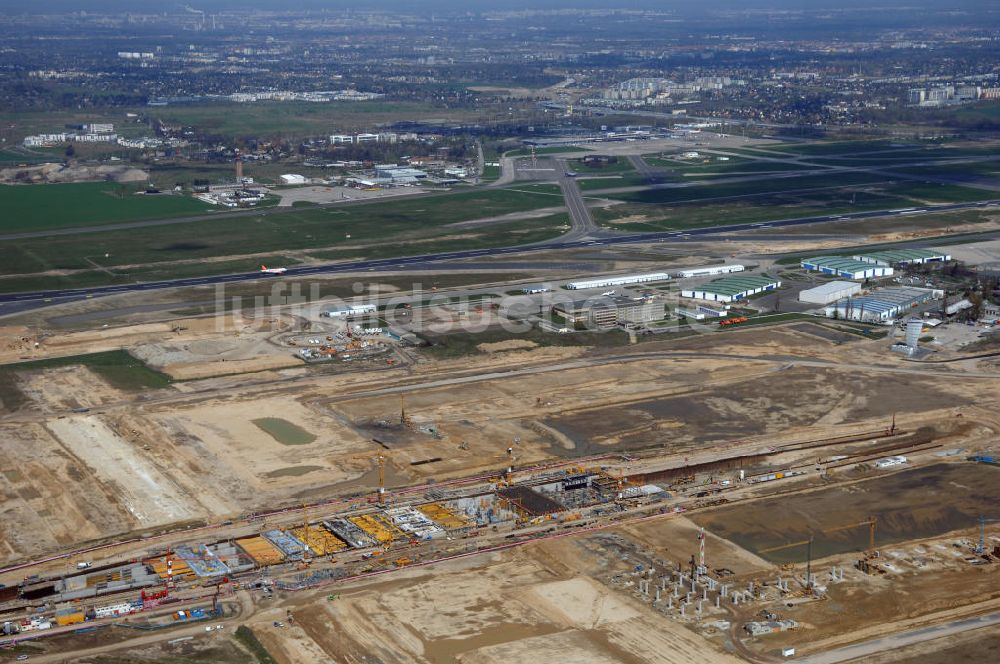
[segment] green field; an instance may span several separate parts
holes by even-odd
[[[893,170],[896,172],[917,175],[922,175],[948,177],[956,176],[973,178],[978,177],[996,177],[1000,172],[1000,158],[996,161],[987,161],[962,164],[948,164],[917,166],[904,166]]]
[[[579,178],[577,182],[580,189],[586,192],[595,191],[599,191],[624,187],[634,187],[650,185],[649,178],[634,172],[621,175],[617,177],[610,173],[608,177],[601,177]]]
[[[760,195],[741,200],[689,202],[661,205],[631,203],[592,210],[594,220],[603,226],[629,232],[646,232],[685,229],[743,223],[752,223],[801,217],[903,208],[928,202],[941,203],[988,199],[997,194],[993,192],[948,185],[902,182],[879,186],[818,190]],[[645,220],[628,219],[645,215]],[[863,223],[871,225],[874,221],[868,220]]]
[[[0,242],[10,254],[0,273],[20,277],[0,280],[0,289],[6,292],[125,283],[177,277],[250,271],[257,268],[259,258],[201,263],[194,259],[271,252],[275,264],[286,264],[281,251],[308,251],[316,258],[327,260],[414,255],[443,250],[523,244],[552,238],[565,231],[569,223],[565,214],[491,224],[470,228],[447,228],[452,223],[561,205],[555,185],[521,185],[515,190],[477,190],[454,194],[410,198],[344,207],[306,208],[234,218],[221,217],[209,221],[141,228],[142,243],[134,241],[137,231],[128,229]],[[36,273],[56,269],[84,271],[63,277],[43,276]]]
[[[342,250],[312,252],[314,258],[329,260],[346,260],[363,257],[374,259],[472,249],[531,244],[554,238],[568,231],[571,227],[569,216],[564,212],[528,220],[512,221],[494,224],[477,229],[474,233],[462,232],[460,237],[455,235],[449,236],[445,235],[409,245],[384,244],[368,247],[364,251]]]
[[[635,170],[631,163],[626,159],[622,157],[615,162],[603,166],[599,165],[592,165],[585,163],[582,158],[570,160],[568,163],[569,167],[578,172],[581,176],[607,174],[616,174],[634,172]]]
[[[627,334],[620,330],[604,332],[579,332],[562,334],[543,331],[534,327],[522,333],[510,331],[499,328],[492,328],[479,332],[459,332],[437,335],[426,334],[422,335],[431,345],[423,351],[438,358],[453,358],[486,353],[478,348],[480,344],[492,343],[514,339],[529,341],[541,346],[580,346],[613,347],[627,345],[629,341]],[[641,340],[649,337],[640,337]]]
[[[35,185],[0,185],[0,209],[4,210],[0,226],[0,232],[7,233],[42,230],[87,225],[102,225],[136,220],[200,214],[216,208],[186,196],[166,194],[148,196],[135,193],[137,187],[100,182]]]
[[[887,178],[882,176],[854,173],[837,174],[767,179],[719,184],[692,184],[692,186],[649,190],[616,194],[613,198],[629,202],[653,204],[664,204],[684,202],[694,202],[710,199],[742,197],[756,197],[778,192],[814,189],[825,189],[861,185],[869,185],[884,182]]]
[[[0,400],[7,410],[12,411],[26,404],[28,400],[18,387],[17,374],[22,372],[70,366],[83,366],[89,368],[115,388],[129,392],[135,392],[166,387],[172,382],[169,377],[152,369],[126,351],[120,350],[90,354],[46,359],[0,365]]]
[[[266,102],[242,104],[225,103],[144,108],[143,112],[167,123],[193,126],[203,132],[225,136],[294,137],[366,130],[383,123],[397,121],[401,118],[412,120],[447,117],[454,122],[475,117],[472,111],[447,110],[420,102],[375,101],[314,103],[306,102]]]
[[[8,168],[20,163],[32,164],[50,162],[61,162],[64,158],[64,150],[60,148],[35,148],[30,151],[0,150],[0,168]]]
[[[643,158],[650,166],[668,168],[684,175],[727,175],[733,173],[747,173],[812,170],[819,167],[791,162],[787,163],[756,159],[749,157],[731,156],[725,161],[719,159],[717,155],[710,153],[706,153],[705,158],[692,160],[678,159],[672,159],[655,155],[647,155]],[[779,155],[771,155],[772,159]]]
[[[878,150],[890,149],[900,145],[889,140],[879,140],[859,139],[847,141],[833,141],[810,143],[790,143],[778,145],[767,146],[767,150],[797,154],[818,156],[823,155],[830,155],[853,154]]]

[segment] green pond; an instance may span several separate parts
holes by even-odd
[[[253,424],[272,437],[279,443],[285,445],[305,445],[314,442],[317,437],[293,423],[280,418],[269,417],[267,418],[260,418],[252,420]]]

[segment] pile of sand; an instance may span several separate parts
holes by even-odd
[[[127,165],[107,165],[95,166],[69,165],[58,163],[48,163],[36,166],[0,169],[0,183],[14,184],[13,183],[31,184],[99,181],[110,181],[123,183],[132,182],[145,182],[148,178],[148,173]]]

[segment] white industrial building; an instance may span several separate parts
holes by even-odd
[[[43,134],[27,136],[22,140],[25,147],[42,147],[67,142],[67,133],[58,133],[56,134]]]
[[[348,318],[367,314],[376,313],[378,307],[374,304],[359,304],[357,305],[347,305],[331,308],[320,313],[320,317],[339,318]]]
[[[280,183],[284,185],[297,185],[306,184],[308,180],[306,177],[300,174],[281,174],[279,178]]]
[[[963,299],[949,305],[945,309],[945,314],[950,316],[974,307],[973,303],[967,299]]]
[[[743,300],[753,295],[777,289],[783,284],[780,280],[773,279],[766,275],[756,276],[732,276],[719,278],[696,288],[682,289],[680,293],[681,297],[720,302],[731,302]]]
[[[824,307],[826,317],[867,322],[884,322],[893,320],[903,314],[909,313],[913,308],[932,299],[943,297],[943,292],[938,290],[914,288],[885,288],[863,296],[847,298]]]
[[[566,283],[565,288],[572,290],[618,286],[661,281],[666,281],[671,278],[668,273],[660,272],[652,273],[617,276],[618,277],[610,276],[589,280]]]
[[[421,170],[409,167],[390,165],[379,165],[375,167],[376,181],[381,183],[400,184],[411,184],[427,177],[427,173]]]
[[[855,282],[843,281],[832,281],[800,292],[798,298],[800,302],[822,305],[826,305],[841,299],[846,298],[859,293],[861,289],[861,285]]]
[[[67,140],[84,143],[115,143],[118,137],[117,134],[111,133],[103,133],[99,134],[95,133],[84,133],[82,134],[68,135]]]
[[[884,265],[863,262],[859,260],[837,256],[818,256],[804,259],[800,263],[802,268],[808,270],[836,276],[847,279],[856,279],[861,280],[889,276],[893,275],[893,268]]]
[[[868,252],[854,256],[853,260],[879,265],[907,266],[915,264],[936,263],[943,263],[951,260],[952,256],[940,250],[932,249],[903,248]]]
[[[745,266],[737,264],[732,265],[724,265],[712,266],[682,270],[676,275],[680,278],[687,278],[711,276],[745,271]]]
[[[898,455],[896,456],[892,456],[877,460],[875,463],[876,467],[882,469],[906,464],[908,460],[906,456]]]

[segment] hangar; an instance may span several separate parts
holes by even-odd
[[[750,276],[726,277],[714,280],[695,288],[681,290],[681,297],[723,302],[731,302],[745,299],[756,294],[776,289],[781,286],[781,282],[766,275],[760,276]]]
[[[799,263],[803,269],[837,276],[842,278],[859,280],[893,275],[893,269],[885,265],[864,262],[855,259],[838,256],[819,256],[805,259]]]

